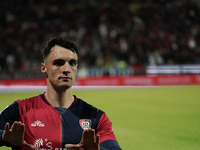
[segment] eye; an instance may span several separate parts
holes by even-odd
[[[69,61],[70,66],[74,66],[77,65],[77,60],[73,59]]]
[[[55,60],[53,63],[53,65],[59,66],[63,66],[65,63],[65,61],[63,60],[57,59],[59,60]]]

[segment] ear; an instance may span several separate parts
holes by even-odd
[[[41,63],[41,72],[47,77],[46,67],[45,63]]]

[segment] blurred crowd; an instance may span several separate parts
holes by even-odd
[[[107,3],[97,4],[93,3],[81,4],[82,3],[73,4],[65,3],[65,1],[43,0],[21,0],[15,1],[11,0],[1,1],[0,12],[0,71],[29,70],[39,70],[42,59],[40,52],[43,43],[47,40],[57,35],[71,38],[77,43],[79,50],[79,67],[111,68],[142,67],[149,65],[194,64],[200,63],[200,6],[196,3],[182,2],[178,1],[161,3],[149,3],[111,4]]]

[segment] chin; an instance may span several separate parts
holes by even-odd
[[[67,89],[72,87],[72,84],[61,84],[63,85],[59,86]]]
[[[74,82],[68,82],[70,81],[66,82],[65,82],[61,81],[63,82],[56,82],[54,85],[55,90],[56,89],[59,89],[66,90],[72,87],[73,83]]]

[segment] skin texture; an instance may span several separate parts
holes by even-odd
[[[41,69],[42,73],[46,76],[47,84],[47,90],[46,94],[45,94],[48,100],[52,105],[54,107],[59,107],[68,108],[74,100],[74,98],[72,94],[72,86],[75,80],[77,72],[78,60],[78,58],[77,54],[65,48],[55,45],[57,46],[53,47],[50,54],[41,65]]]
[[[69,50],[64,48],[57,45],[54,47],[53,47],[50,54],[45,61],[41,66],[41,71],[45,74],[47,78],[48,86],[50,86],[50,85],[57,91],[66,91],[66,89],[70,89],[74,82],[76,77],[77,69],[78,63],[77,65],[78,58],[77,54]]]

